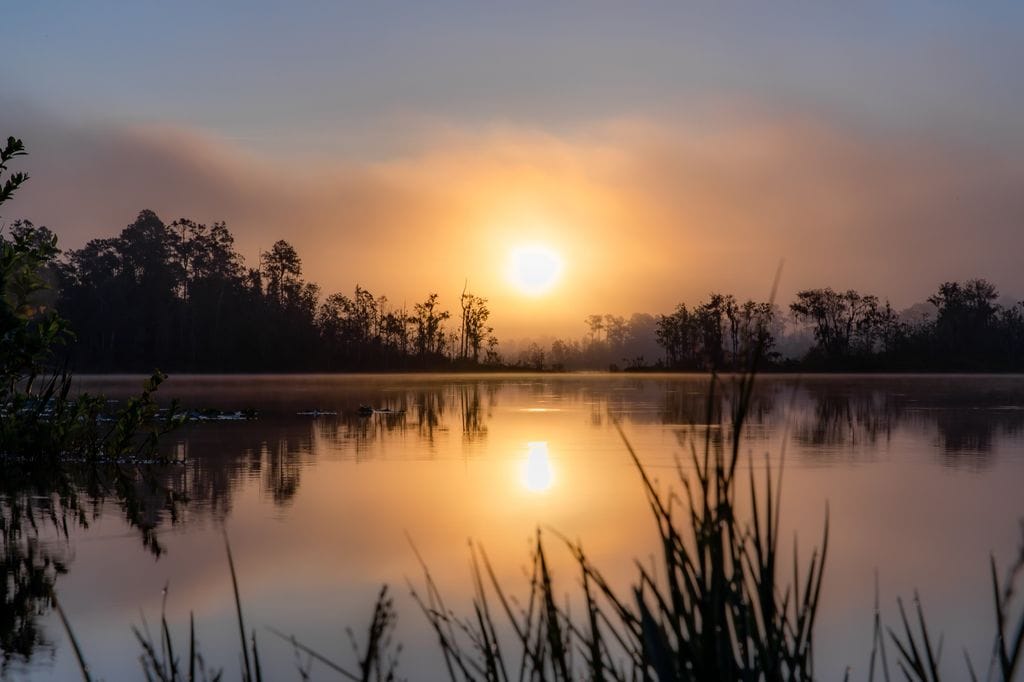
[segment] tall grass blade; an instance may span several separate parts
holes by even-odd
[[[292,635],[287,635],[272,627],[268,627],[268,631],[291,644],[295,649],[300,650],[352,682],[361,682],[361,677],[342,667],[327,657],[307,646],[301,643]]]
[[[225,531],[224,540],[229,566],[233,589],[238,623],[244,670],[243,682],[254,682],[246,638],[244,622],[236,572],[228,538]]]
[[[196,645],[194,615],[191,611],[190,613],[189,624],[189,653],[188,682],[195,682]]]
[[[875,590],[872,647],[870,658],[868,682],[873,682],[875,670],[876,655],[880,655],[880,663],[883,676],[885,682],[890,682],[889,671],[885,648],[885,640],[882,628],[880,609],[880,589],[878,572],[876,568],[875,575]]]
[[[55,594],[51,594],[51,601],[54,607],[57,611],[63,626],[71,642],[74,653],[81,673],[85,682],[92,682],[92,678],[77,639],[74,634],[66,615]]]

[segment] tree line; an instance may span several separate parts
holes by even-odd
[[[800,291],[790,308],[795,318],[811,326],[816,343],[802,360],[806,367],[851,370],[1015,371],[1024,369],[1024,301],[1002,306],[996,286],[984,279],[943,282],[927,300],[931,307],[927,313],[915,319],[897,313],[888,301],[852,290],[838,292],[828,288]]]
[[[545,346],[532,342],[518,353],[518,364],[537,369],[637,369],[741,371],[749,367],[754,352],[759,353],[762,368],[803,371],[1024,371],[1024,302],[1000,305],[997,287],[982,278],[959,282],[944,282],[925,303],[901,312],[875,295],[821,288],[800,291],[786,309],[770,302],[740,301],[730,294],[714,293],[695,305],[679,304],[671,313],[656,315],[637,313],[628,318],[609,314],[591,314],[584,319],[588,331],[578,340],[556,339]]]
[[[708,300],[690,308],[681,303],[672,314],[660,316],[657,325],[657,341],[665,351],[664,366],[674,369],[714,369],[739,370],[747,366],[754,350],[759,348],[767,365],[785,369],[860,371],[1014,371],[1024,369],[1024,302],[1001,306],[996,286],[982,278],[959,282],[944,282],[929,299],[925,312],[912,316],[896,311],[889,301],[853,290],[837,291],[827,287],[799,291],[786,314],[778,306],[763,302],[747,301],[739,304],[732,295],[712,294]],[[775,346],[788,325],[811,331],[813,342],[803,355],[784,357]]]
[[[744,368],[753,349],[760,339],[774,358],[779,354],[772,351],[775,335],[773,328],[779,319],[776,308],[768,304],[751,302],[737,304],[733,296],[714,293],[707,301],[691,308],[680,303],[672,313],[659,315],[635,313],[628,317],[611,314],[592,314],[585,317],[586,332],[581,339],[554,339],[546,349],[538,343],[530,343],[518,354],[518,364],[529,367],[562,370],[582,369],[639,370],[643,369],[682,370]]]
[[[55,307],[76,334],[65,350],[72,366],[81,371],[149,371],[156,367],[177,372],[437,370],[503,366],[486,299],[464,289],[454,316],[433,292],[407,309],[356,284],[354,292],[323,295],[318,285],[303,278],[302,261],[292,245],[280,239],[250,268],[235,248],[235,238],[224,222],[205,224],[183,218],[168,224],[146,209],[116,237],[90,240],[84,247],[64,253],[47,271],[55,293],[39,305]],[[824,288],[800,290],[787,308],[716,292],[694,305],[680,304],[668,314],[592,314],[585,318],[587,332],[581,339],[555,339],[548,344],[531,343],[513,357],[516,366],[534,369],[598,369],[739,370],[747,367],[754,350],[759,348],[765,367],[798,370],[883,371],[1024,371],[1024,303],[1000,305],[997,287],[983,279],[941,283],[922,315],[908,316],[873,294]],[[10,224],[10,235],[41,245],[55,240],[51,231],[22,220]],[[792,339],[802,333],[809,341],[795,352]]]
[[[434,292],[408,310],[357,285],[352,293],[332,293],[322,298],[320,286],[303,278],[302,261],[292,244],[280,239],[260,255],[257,267],[248,267],[236,249],[234,237],[224,221],[206,224],[183,218],[166,225],[153,211],[145,210],[116,237],[91,240],[82,248],[65,252],[50,273],[56,281],[56,308],[69,322],[77,337],[67,348],[71,364],[79,371],[148,371],[155,367],[178,372],[411,370],[471,367],[498,363],[497,341],[490,326],[487,299],[463,290],[455,319]],[[20,220],[10,229],[37,239],[50,239],[52,232]]]

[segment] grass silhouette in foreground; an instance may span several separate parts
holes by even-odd
[[[660,493],[627,440],[622,436],[640,476],[659,532],[661,555],[657,573],[638,564],[639,578],[627,595],[617,594],[587,557],[582,546],[563,538],[580,568],[585,619],[579,623],[557,599],[541,536],[537,536],[528,601],[518,608],[508,599],[482,549],[473,551],[475,597],[471,616],[461,618],[448,611],[425,565],[425,592],[412,591],[438,637],[452,679],[508,680],[513,679],[677,680],[742,679],[784,680],[813,678],[813,629],[820,596],[828,535],[826,514],[823,547],[813,553],[803,578],[795,571],[792,583],[782,586],[779,572],[779,478],[773,484],[770,466],[765,475],[762,492],[751,467],[748,481],[753,513],[748,524],[734,514],[739,483],[740,436],[753,385],[753,374],[741,378],[729,443],[716,442],[706,428],[703,453],[690,449],[691,476],[680,473],[685,497]],[[516,635],[511,646],[498,637],[497,619],[505,617]],[[711,424],[713,399],[709,394],[708,415]]]
[[[737,379],[737,396],[728,423],[723,425],[714,410],[715,379],[708,397],[707,427],[689,450],[689,471],[678,465],[682,494],[659,491],[623,434],[626,449],[636,466],[658,531],[661,552],[657,569],[638,566],[638,579],[624,594],[614,590],[580,545],[559,536],[579,566],[581,613],[575,615],[555,584],[542,535],[537,533],[526,600],[518,602],[500,582],[480,545],[471,548],[474,597],[468,613],[458,614],[448,607],[424,560],[416,553],[423,572],[423,584],[409,586],[437,640],[450,680],[752,680],[814,680],[814,633],[828,544],[828,514],[826,508],[822,545],[802,564],[794,545],[792,577],[780,572],[780,508],[783,456],[761,476],[741,462],[741,436],[754,384],[753,373]],[[885,639],[895,648],[894,666],[902,679],[938,682],[942,643],[935,640],[917,596],[911,615],[899,600],[899,632],[882,624],[876,596],[874,637],[867,679],[892,680]],[[315,660],[347,680],[399,680],[398,662],[401,646],[392,639],[397,614],[386,586],[379,593],[363,646],[349,633],[357,662],[349,667],[273,628],[269,630],[307,657],[296,672],[306,680]],[[972,680],[1020,680],[1024,611],[1011,620],[1014,588],[1024,568],[1024,542],[1020,554],[1002,583],[991,560],[997,635],[987,673],[980,677],[966,652],[965,672]],[[206,670],[191,626],[186,658],[180,658],[164,617],[155,638],[145,626],[135,632],[142,648],[142,665],[147,679],[166,681],[218,680],[222,673]],[[238,617],[243,682],[263,680],[255,631],[246,630],[234,562],[227,547]],[[92,679],[76,645],[84,678]]]

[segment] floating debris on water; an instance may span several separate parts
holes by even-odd
[[[405,414],[405,409],[394,409],[389,407],[381,408],[374,408],[371,406],[365,405],[361,405],[357,411],[360,416],[370,416],[374,414],[391,415],[398,415]]]
[[[209,408],[201,410],[192,410],[187,412],[187,417],[188,421],[197,421],[201,422],[210,421],[249,421],[257,419],[258,415],[257,410],[248,409],[229,412]]]

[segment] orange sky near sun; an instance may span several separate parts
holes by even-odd
[[[295,244],[308,278],[322,285],[324,294],[352,290],[357,283],[397,305],[411,306],[433,290],[453,313],[464,285],[490,300],[491,322],[500,338],[583,334],[585,316],[591,313],[667,312],[679,301],[696,302],[712,291],[729,291],[742,298],[766,299],[779,261],[786,259],[779,302],[805,287],[853,288],[891,298],[898,308],[925,299],[941,281],[979,276],[994,280],[1004,293],[1020,296],[1017,186],[1024,184],[1024,163],[1009,153],[945,140],[885,136],[805,118],[739,110],[678,121],[622,118],[557,134],[539,129],[493,126],[457,132],[443,126],[427,130],[404,153],[381,160],[351,160],[316,157],[270,160],[213,135],[182,127],[150,126],[92,135],[93,147],[43,143],[32,148],[26,168],[34,177],[16,201],[19,214],[56,229],[65,247],[78,247],[86,238],[115,235],[141,208],[152,208],[167,221],[184,216],[207,222],[227,220],[249,265],[279,237]],[[558,284],[543,296],[526,296],[507,282],[509,251],[524,244],[542,244],[561,255],[563,267]]]

